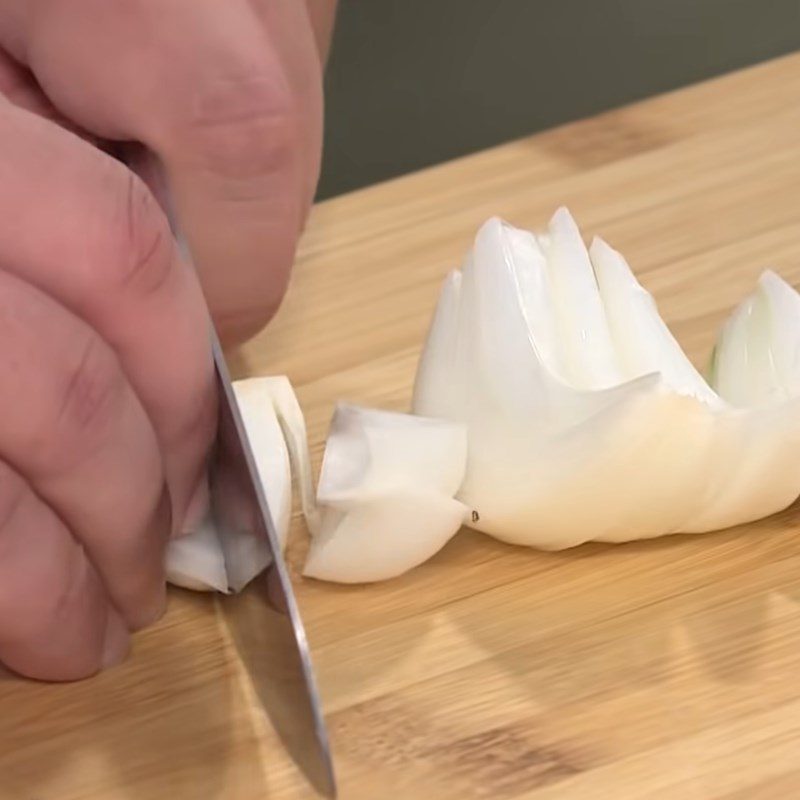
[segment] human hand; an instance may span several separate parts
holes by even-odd
[[[45,679],[78,679],[122,658],[128,646],[128,632],[157,619],[164,606],[163,552],[168,536],[180,529],[201,476],[213,432],[215,405],[205,306],[196,276],[177,254],[163,212],[142,180],[90,142],[137,142],[136,167],[153,192],[164,197],[157,176],[163,173],[213,315],[227,341],[240,340],[264,325],[279,303],[318,175],[321,132],[320,48],[324,46],[334,6],[324,0],[309,1],[312,17],[300,2],[228,0],[0,0],[0,89],[10,101],[0,102],[0,357],[7,380],[0,382],[0,660],[19,673]]]

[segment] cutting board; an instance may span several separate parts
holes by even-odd
[[[340,587],[302,580],[297,573],[306,546],[303,522],[295,516],[290,554],[331,730],[343,799],[365,800],[418,798],[520,800],[749,800],[800,796],[800,511],[796,507],[756,524],[705,536],[679,536],[621,546],[590,545],[563,553],[541,553],[508,546],[464,530],[430,562],[398,579],[376,586]],[[238,376],[287,373],[298,388],[317,465],[334,402],[339,398],[389,409],[408,409],[415,365],[441,280],[462,258],[478,226],[492,214],[524,227],[541,227],[559,203],[570,206],[588,237],[597,232],[625,253],[695,362],[704,364],[719,324],[767,265],[800,286],[800,59],[799,54],[320,204],[304,236],[291,292],[274,325],[234,359]],[[174,591],[166,619],[138,637],[128,663],[81,685],[45,686],[0,677],[0,798],[4,800],[264,800],[296,800],[310,795],[255,705],[211,598]]]

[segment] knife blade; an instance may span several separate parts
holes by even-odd
[[[221,601],[223,615],[242,664],[251,681],[259,702],[292,759],[318,793],[329,798],[337,797],[336,781],[327,732],[302,620],[246,432],[219,337],[211,323],[210,330],[219,401],[218,430],[209,472],[211,513],[221,534],[243,532],[257,537],[266,544],[270,559],[267,568],[239,593],[224,597]],[[194,267],[191,251],[178,223],[168,186],[161,171],[156,174],[164,207],[178,247],[187,263]]]
[[[269,566],[240,593],[222,598],[221,603],[224,618],[259,701],[289,753],[318,793],[331,798],[336,797],[336,785],[327,732],[321,708],[304,628],[265,496],[258,475],[222,349],[216,333],[212,331],[212,344],[219,394],[219,428],[210,471],[211,509],[218,530],[241,532],[243,525],[248,534],[258,537],[268,545],[271,558]]]

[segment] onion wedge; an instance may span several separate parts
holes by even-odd
[[[453,498],[463,481],[467,452],[466,429],[460,424],[339,403],[335,411],[326,447],[317,493],[317,502],[321,511],[321,526],[312,538],[304,572],[307,577],[346,583],[360,583],[384,580],[402,574],[433,556],[461,527],[468,509]]]
[[[740,304],[722,330],[714,351],[711,374],[711,382],[719,393],[733,405],[740,407],[765,406],[800,396],[800,295],[788,284],[772,271],[765,271],[761,276],[754,292]]]

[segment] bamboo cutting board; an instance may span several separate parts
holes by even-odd
[[[463,531],[438,556],[409,575],[383,585],[342,588],[296,579],[333,737],[343,799],[352,800],[423,798],[519,800],[767,800],[800,797],[800,512],[796,507],[763,522],[718,534],[674,537],[622,546],[590,546],[551,555],[511,547]],[[800,54],[320,204],[305,235],[291,293],[275,324],[237,358],[238,375],[288,373],[297,388],[318,462],[332,405],[339,398],[397,410],[408,408],[415,364],[442,277],[460,261],[479,225],[492,214],[524,227],[541,227],[558,204],[568,204],[588,237],[596,231],[625,253],[697,364],[705,363],[718,325],[767,265],[800,286]],[[309,795],[255,707],[211,598],[175,591],[166,620],[137,638],[129,663],[79,686],[43,686],[0,677],[0,800],[296,800]],[[297,567],[305,549],[303,523],[296,518],[289,560]]]

